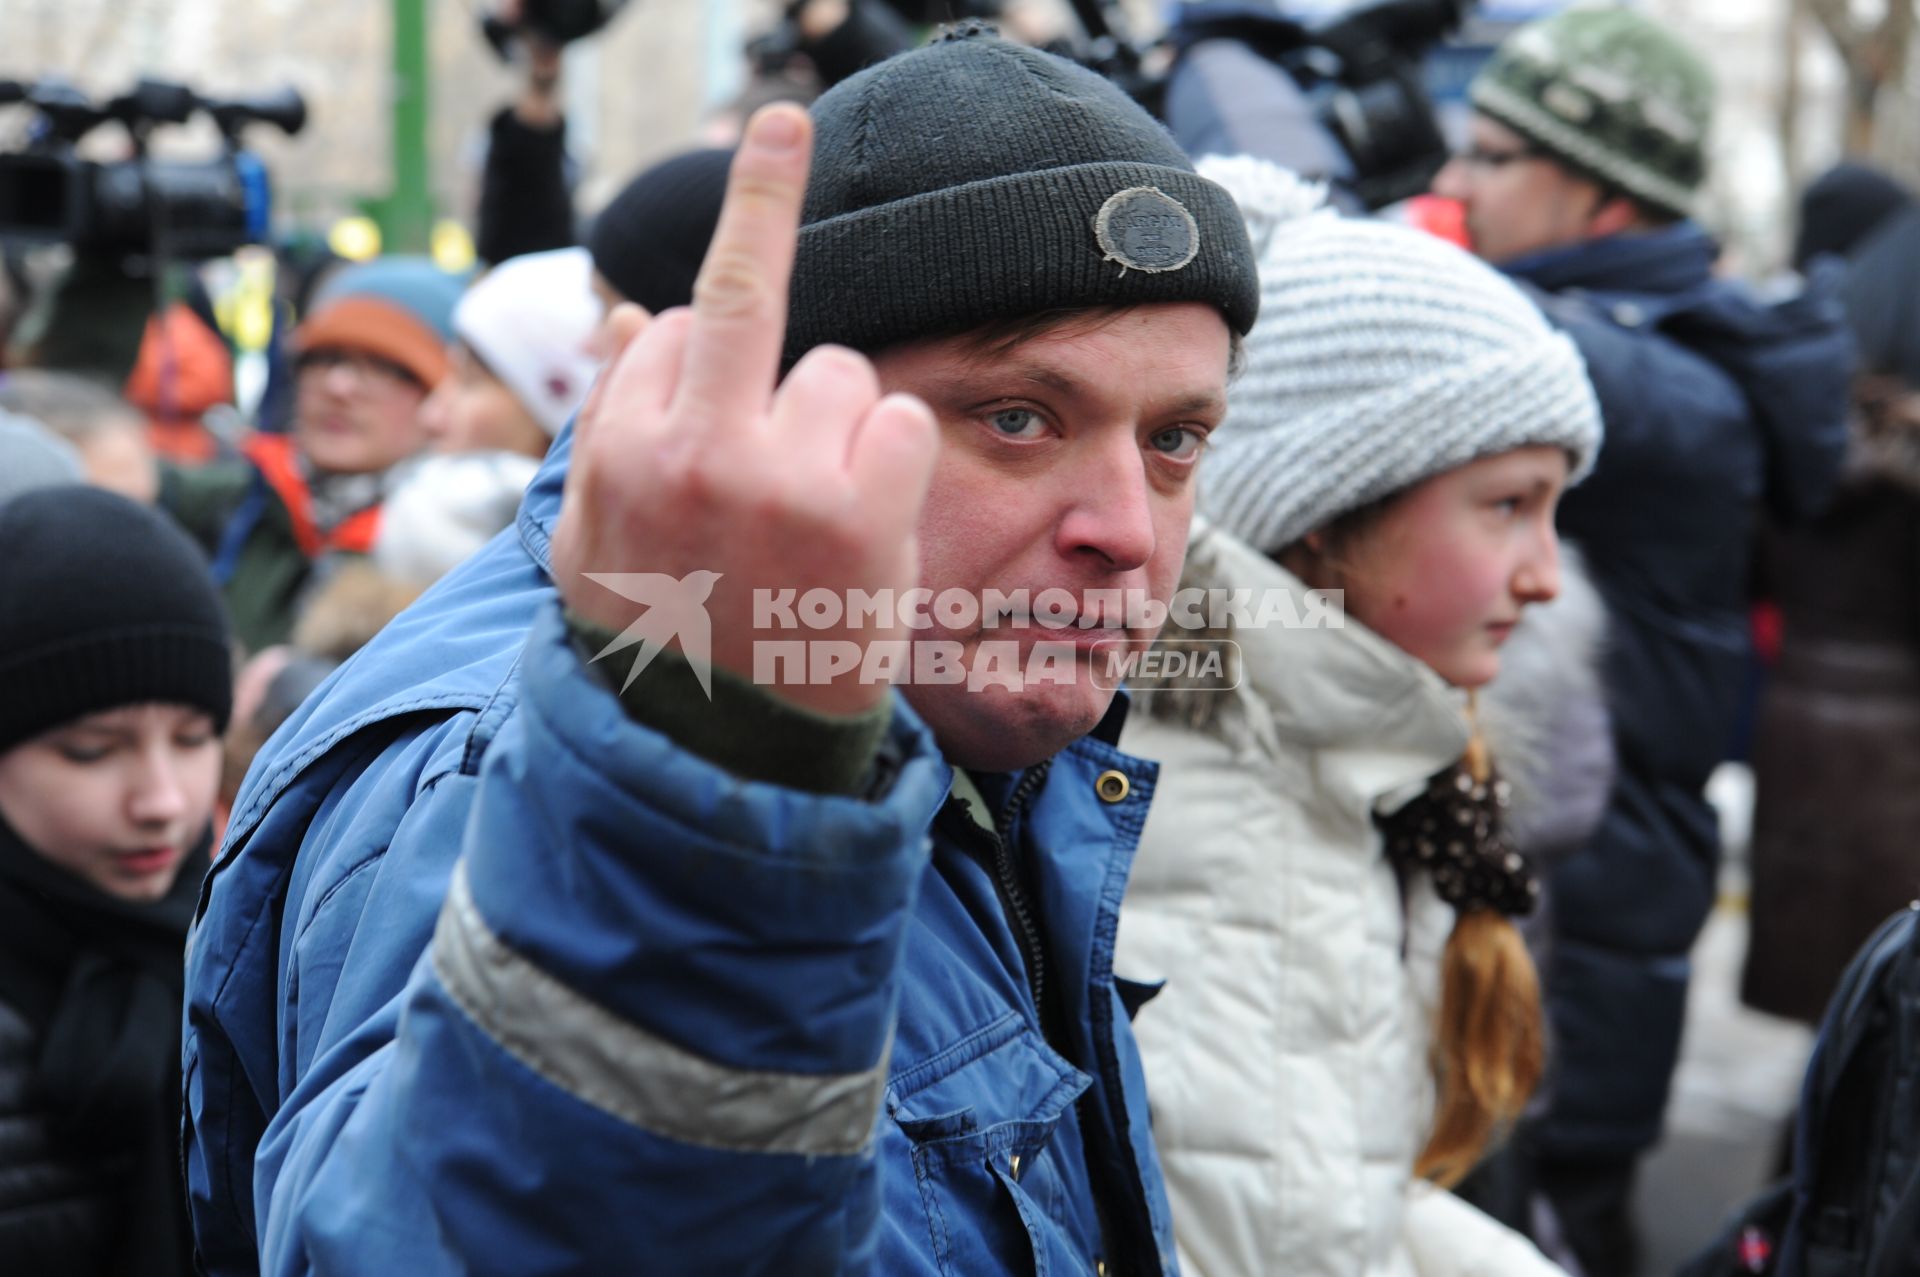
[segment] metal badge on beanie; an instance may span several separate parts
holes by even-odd
[[[1095,234],[1106,260],[1120,263],[1123,268],[1149,273],[1161,273],[1179,270],[1193,261],[1199,252],[1200,236],[1197,221],[1182,203],[1155,187],[1142,186],[1118,191],[1104,202],[1095,221]]]

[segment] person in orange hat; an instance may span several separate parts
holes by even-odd
[[[368,553],[378,533],[380,508],[396,467],[422,449],[426,441],[418,420],[421,403],[448,373],[452,310],[463,283],[421,258],[387,258],[347,269],[325,287],[290,342],[296,371],[294,421],[286,434],[256,433],[242,444],[243,461],[193,470],[170,469],[162,482],[162,504],[207,546],[243,646],[253,652],[287,639],[306,588],[333,555]]]

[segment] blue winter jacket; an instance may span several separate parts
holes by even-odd
[[[874,798],[816,796],[734,778],[631,719],[571,644],[546,567],[570,437],[564,435],[524,504],[517,526],[429,593],[318,692],[259,756],[244,788],[190,943],[185,1047],[186,1163],[198,1246],[212,1274],[653,1273],[985,1274],[1176,1271],[1170,1227],[1127,1010],[1110,970],[1118,908],[1156,771],[1112,747],[1120,715],[1029,774],[981,779],[1006,838],[999,841],[947,798],[952,774],[904,703],[896,706],[887,781]],[[1108,770],[1131,782],[1116,802],[1095,794]]]
[[[1544,309],[1580,346],[1602,410],[1606,437],[1594,473],[1561,502],[1558,529],[1579,547],[1611,614],[1605,673],[1619,759],[1615,792],[1594,838],[1552,874],[1554,926],[1548,985],[1556,1067],[1551,1109],[1540,1138],[1550,1157],[1629,1157],[1657,1139],[1683,1020],[1690,950],[1715,898],[1719,837],[1704,785],[1729,746],[1748,665],[1751,549],[1762,517],[1804,518],[1825,499],[1842,461],[1851,346],[1829,276],[1794,297],[1770,304],[1711,274],[1718,248],[1698,226],[1686,223],[1657,233],[1606,238],[1508,263],[1508,272],[1538,290]]]

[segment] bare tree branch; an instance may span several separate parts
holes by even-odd
[[[1777,101],[1777,128],[1783,169],[1789,191],[1800,191],[1804,181],[1800,139],[1802,91],[1800,60],[1800,44],[1806,23],[1808,0],[1787,0],[1781,26],[1782,73]]]
[[[1903,43],[1912,35],[1915,18],[1915,0],[1889,0],[1880,21],[1877,38],[1882,41]]]
[[[1915,0],[1889,0],[1874,39],[1885,59],[1883,82],[1894,82],[1900,79],[1909,56],[1915,22]]]
[[[1847,0],[1808,0],[1807,9],[1828,33],[1842,58],[1851,66],[1860,40],[1860,33],[1854,25]],[[1911,0],[1890,0],[1889,8],[1910,8]]]

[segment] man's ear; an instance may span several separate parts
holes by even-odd
[[[1588,234],[1592,239],[1618,234],[1639,228],[1645,222],[1641,210],[1631,197],[1602,191],[1597,194],[1597,205],[1589,219]]]

